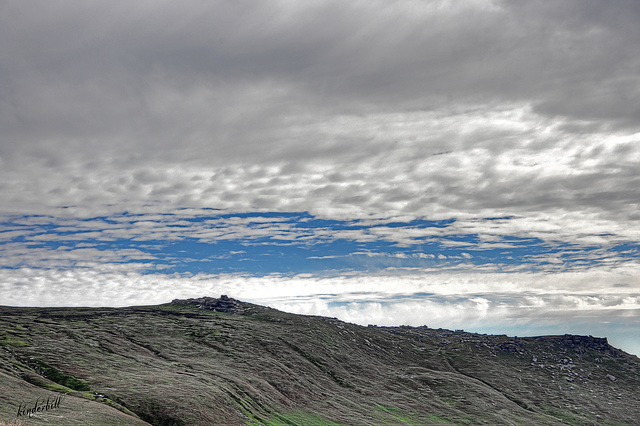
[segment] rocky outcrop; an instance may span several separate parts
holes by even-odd
[[[498,347],[500,351],[504,352],[524,354],[525,350],[522,345],[518,338],[514,338],[504,342],[500,343]]]
[[[607,338],[599,338],[591,336],[573,335],[565,334],[561,339],[562,344],[566,346],[574,349],[580,347],[585,348],[589,348],[601,351],[609,349],[609,346]]]
[[[575,352],[580,354],[585,353],[587,349],[591,349],[611,355],[613,357],[618,357],[623,355],[615,348],[609,345],[607,338],[599,338],[591,336],[572,335],[568,335],[561,336],[561,343],[565,346],[572,349]]]
[[[186,299],[176,299],[172,301],[172,304],[183,305],[194,305],[199,309],[209,310],[217,312],[234,313],[242,313],[246,311],[245,307],[241,302],[226,295],[221,295],[220,298],[207,297]]]

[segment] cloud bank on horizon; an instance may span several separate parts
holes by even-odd
[[[640,354],[640,106],[640,3],[633,1],[502,2],[498,1],[325,1],[297,2],[272,0],[263,2],[73,2],[3,2],[0,11],[0,305],[124,305],[165,302],[177,298],[224,294],[294,312],[335,316],[358,323],[426,325],[522,335],[567,332],[607,336],[625,350]]]

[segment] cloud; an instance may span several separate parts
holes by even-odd
[[[45,1],[15,2],[1,5],[0,33],[4,42],[0,56],[0,258],[10,279],[22,300],[58,301],[36,298],[50,281],[65,295],[97,278],[88,272],[101,270],[121,284],[103,285],[119,292],[122,302],[138,300],[139,289],[152,289],[153,271],[214,256],[222,262],[229,253],[165,253],[160,249],[189,241],[222,246],[253,262],[251,247],[305,246],[304,258],[350,274],[357,268],[336,263],[368,250],[371,264],[388,272],[448,272],[465,267],[486,273],[506,272],[531,284],[524,272],[534,264],[542,274],[604,270],[634,277],[640,231],[639,125],[640,9],[636,1],[600,2],[411,1],[297,2],[276,0],[265,3],[215,1],[187,6],[168,1],[128,4],[84,2],[72,6]],[[342,252],[318,253],[312,249],[338,241],[352,246]],[[465,302],[469,312],[494,304],[485,296]],[[184,280],[159,274],[155,279],[190,289]],[[95,290],[93,300],[107,302],[112,297]]]
[[[601,268],[579,273],[542,274],[538,273],[509,274],[456,272],[403,274],[386,273],[363,276],[320,278],[305,274],[289,277],[277,274],[260,277],[230,274],[200,274],[144,275],[130,268],[114,267],[108,264],[96,264],[91,268],[65,271],[37,269],[0,269],[1,289],[5,297],[5,304],[23,306],[112,306],[164,303],[176,298],[215,296],[222,294],[296,313],[329,316],[361,324],[429,326],[514,334],[562,334],[568,332],[593,333],[597,330],[615,338],[615,342],[627,350],[637,350],[633,343],[637,338],[626,332],[636,325],[640,307],[640,290],[636,278],[640,267],[637,263],[620,270]]]

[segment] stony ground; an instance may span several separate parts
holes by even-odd
[[[532,338],[482,335],[423,327],[362,327],[330,318],[293,315],[227,298],[201,298],[157,306],[114,309],[102,308],[0,308],[0,424],[153,424],[157,425],[224,424],[320,425],[443,424],[637,424],[640,415],[640,360],[608,345],[607,340],[581,336],[551,336]],[[19,410],[61,395],[66,394],[58,407],[18,417]]]

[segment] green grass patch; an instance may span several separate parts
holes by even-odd
[[[395,407],[389,407],[381,405],[376,405],[376,410],[383,412],[389,415],[393,418],[394,423],[398,423],[416,424],[414,420],[410,417],[406,415],[403,411]]]
[[[270,418],[265,420],[265,424],[271,426],[291,426],[295,425],[300,426],[341,426],[342,424],[334,422],[316,414],[306,413],[298,410],[294,412],[273,414]]]
[[[388,407],[381,405],[376,405],[376,410],[397,414],[401,412],[401,410],[397,408],[393,407]]]
[[[40,387],[51,391],[63,393],[67,393],[70,392],[70,388],[54,383],[42,383]]]
[[[22,347],[30,345],[26,340],[15,334],[6,333],[2,336],[2,340],[0,340],[0,347],[8,346],[15,347]]]
[[[90,389],[89,385],[84,381],[68,374],[56,368],[42,362],[37,362],[37,368],[40,374],[50,380],[60,385],[73,390],[82,391],[89,391]]]

